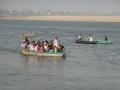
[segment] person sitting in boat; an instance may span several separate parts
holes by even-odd
[[[38,44],[34,41],[32,41],[32,44],[35,49],[35,46]]]
[[[33,42],[30,42],[32,43],[28,45],[28,47],[30,51],[34,51],[35,49],[34,44],[33,46]]]
[[[92,42],[93,40],[93,38],[91,34],[89,34],[89,41]]]
[[[49,50],[49,46],[48,48],[49,42],[46,40],[44,43],[44,48],[45,52],[48,52]]]
[[[65,47],[62,45],[60,45],[60,50],[58,51],[62,52],[65,51]]]
[[[23,49],[27,49],[29,44],[28,36],[27,38],[26,36],[22,43],[22,47]]]
[[[49,40],[49,42],[48,46],[49,50],[52,50],[53,48],[53,44],[52,40]]]
[[[53,43],[54,51],[56,54],[60,48],[59,43],[58,36],[55,36]]]
[[[45,42],[43,41],[41,41],[41,52],[45,52],[44,45]]]
[[[106,34],[105,37],[105,41],[108,41],[108,38]]]
[[[41,44],[39,40],[38,39],[37,44],[35,47],[35,51],[38,53],[40,53],[41,48]]]
[[[52,40],[49,40],[48,46],[49,50],[48,53],[54,53],[54,49],[53,42]]]
[[[82,34],[78,35],[78,38],[77,39],[81,41],[83,40]]]
[[[23,41],[21,45],[21,48],[24,49],[25,49],[26,45],[27,44]]]

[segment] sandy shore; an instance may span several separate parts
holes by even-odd
[[[120,16],[29,16],[25,17],[15,17],[1,18],[0,19],[4,19],[17,20],[41,20],[56,21],[89,21],[104,22],[120,22]]]

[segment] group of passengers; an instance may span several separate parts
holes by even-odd
[[[83,38],[82,34],[79,34],[77,38],[77,40],[84,41]],[[88,37],[90,39],[87,41],[94,41],[94,39],[92,35],[90,33]],[[109,40],[108,39],[107,35],[105,35],[105,41]]]
[[[46,53],[51,52],[52,52],[56,53],[61,51],[64,50],[64,46],[61,44],[60,43],[58,39],[58,36],[55,36],[54,40],[50,40],[49,41],[47,40],[43,41],[37,40],[39,41],[32,41],[30,42],[28,38],[29,37],[25,37],[25,39],[22,43],[22,49],[30,51],[34,51],[38,53],[43,52],[48,52]]]

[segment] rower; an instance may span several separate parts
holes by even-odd
[[[59,43],[58,36],[55,36],[53,43],[53,45],[55,53],[57,53],[60,48]]]
[[[89,41],[93,41],[93,38],[91,34],[89,34]]]
[[[82,41],[83,38],[81,33],[80,35],[79,33],[78,40]]]
[[[106,34],[105,35],[105,41],[108,41],[108,38]]]

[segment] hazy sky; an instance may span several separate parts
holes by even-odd
[[[102,12],[120,12],[120,0],[0,0],[0,7],[2,7],[12,9],[34,9],[32,10],[47,9],[61,11],[68,11],[75,12],[86,11],[95,12],[93,11]]]

